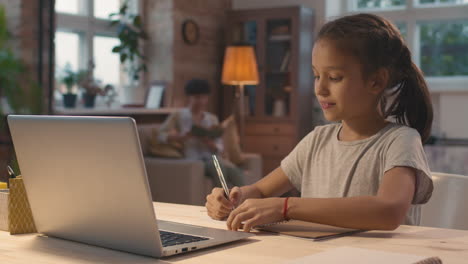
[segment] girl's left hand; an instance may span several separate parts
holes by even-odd
[[[240,228],[243,222],[243,231],[248,232],[255,226],[270,223],[277,222],[283,220],[282,210],[283,204],[285,198],[264,198],[260,199],[248,199],[244,201],[241,205],[231,212],[227,220],[227,228],[230,230],[236,231]]]

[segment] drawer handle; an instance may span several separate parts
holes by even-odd
[[[279,132],[279,128],[277,127],[275,127],[274,130],[275,133],[278,133]]]

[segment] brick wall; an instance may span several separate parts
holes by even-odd
[[[16,54],[20,55],[20,43],[19,39],[21,26],[21,1],[1,0],[0,1],[0,5],[4,6],[6,13],[8,29],[11,34],[12,32],[12,36],[14,40],[12,44],[12,47],[15,53]]]
[[[22,0],[21,17],[22,15],[20,36],[21,44],[21,57],[28,66],[30,73],[36,81],[40,82],[43,88],[43,99],[46,106],[48,102],[48,97],[47,97],[49,86],[49,68],[53,72],[54,70],[53,65],[54,59],[50,60],[49,46],[54,44],[50,42],[50,32],[51,30],[55,31],[55,27],[51,28],[49,26],[50,7],[54,1],[52,0],[44,0],[40,1],[36,0]],[[40,13],[42,17],[42,34],[39,35],[40,28],[39,17]],[[42,7],[39,6],[39,2],[43,3]],[[42,77],[37,76],[41,71]],[[39,69],[39,63],[41,63],[41,69]],[[41,39],[42,44],[38,44]]]
[[[38,75],[39,56],[42,55],[42,86],[44,97],[38,99],[44,101],[47,106],[47,95],[49,71],[48,71],[50,63],[49,58],[49,33],[51,29],[48,27],[49,11],[49,7],[53,2],[53,0],[42,0],[43,6],[40,10],[38,0],[18,0],[14,1],[8,0],[0,0],[0,4],[5,7],[8,29],[12,36],[12,40],[11,47],[15,54],[21,58],[27,67],[29,77],[36,81],[40,79]],[[12,151],[11,140],[6,130],[0,131],[0,168],[5,168],[6,164],[11,160]],[[43,34],[42,50],[39,50],[39,13],[41,11],[44,31]],[[0,169],[0,180],[6,176],[4,169]],[[23,89],[27,90],[32,86],[24,85]],[[4,126],[7,120],[2,120]]]
[[[50,64],[48,60],[49,56],[49,32],[48,22],[49,16],[48,7],[52,4],[53,0],[42,0],[43,5],[42,7],[43,35],[43,46],[41,51],[39,51],[39,0],[19,0],[15,1],[7,0],[0,0],[0,4],[4,6],[6,11],[8,27],[13,39],[12,44],[12,48],[16,55],[20,56],[27,66],[32,77],[38,80],[38,70],[39,56],[42,56],[43,60],[43,79],[45,82],[43,86],[47,88],[47,81],[48,73],[46,70]]]
[[[172,98],[171,88],[173,80],[173,46],[174,38],[172,13],[173,13],[173,0],[149,0],[144,3],[143,11],[146,30],[150,39],[146,42],[145,51],[147,59],[148,74],[146,76],[146,81],[162,80],[168,82],[169,86],[166,91],[166,98]]]
[[[213,92],[209,111],[217,112],[218,106],[218,95],[221,88],[220,81],[221,68],[224,50],[224,37],[223,33],[226,25],[226,11],[231,9],[231,0],[155,0],[145,2],[147,11],[145,15],[151,40],[147,43],[146,50],[149,60],[149,71],[148,80],[165,80],[169,82],[168,98],[170,106],[179,107],[185,105],[185,100],[183,87],[187,81],[193,78],[201,78],[206,79],[210,82]],[[194,20],[199,25],[200,33],[198,42],[194,45],[184,43],[182,35],[182,23],[188,19]]]

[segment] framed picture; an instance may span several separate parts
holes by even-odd
[[[154,109],[161,108],[163,105],[163,99],[166,86],[166,82],[162,81],[154,81],[152,82],[151,82],[146,94],[145,105],[146,108],[150,108]]]

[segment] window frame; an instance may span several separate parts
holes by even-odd
[[[411,52],[415,63],[420,67],[419,23],[449,21],[468,21],[468,4],[451,4],[435,5],[433,4],[419,5],[417,0],[406,0],[406,5],[404,9],[400,7],[384,9],[357,9],[357,0],[340,0],[340,4],[344,7],[340,15],[368,12],[384,17],[395,23],[401,23],[406,25],[407,34],[406,41]],[[468,91],[466,84],[468,81],[468,75],[462,76],[446,76],[426,77],[430,91],[435,93],[446,92],[453,92]]]
[[[56,17],[57,21],[56,31],[75,33],[79,35],[79,47],[78,55],[79,59],[78,64],[78,69],[87,69],[90,62],[92,59],[94,61],[94,36],[100,36],[117,38],[116,28],[117,26],[110,27],[109,24],[111,20],[109,19],[98,18],[94,16],[94,2],[99,0],[80,0],[79,14],[63,13],[56,11]],[[129,8],[131,12],[140,11],[139,7],[141,7],[141,0],[129,0]],[[126,0],[120,0],[120,6],[124,1]]]

